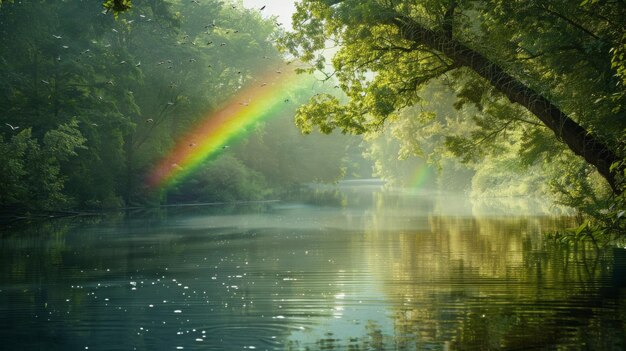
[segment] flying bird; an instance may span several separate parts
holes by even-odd
[[[62,39],[62,36],[58,35],[54,35],[54,33],[52,36],[57,39]]]
[[[266,5],[263,5],[260,9],[260,11],[264,10],[266,7]]]
[[[8,126],[12,129],[11,130],[15,131],[15,130],[19,129],[19,126],[14,126],[8,123],[6,123],[4,124]]]

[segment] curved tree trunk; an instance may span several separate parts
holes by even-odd
[[[511,101],[522,105],[532,113],[554,132],[557,138],[562,141],[576,154],[583,157],[586,161],[596,167],[598,171],[608,182],[614,193],[619,194],[621,190],[616,177],[623,169],[610,169],[612,164],[621,159],[600,140],[568,116],[546,98],[507,73],[500,67],[481,54],[466,46],[445,33],[440,33],[426,28],[407,17],[398,16],[391,19],[391,23],[397,26],[405,39],[441,52],[453,61],[456,66],[469,68],[488,81]]]

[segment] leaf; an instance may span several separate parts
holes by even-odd
[[[588,227],[588,221],[586,221],[578,227],[575,231],[575,235],[578,236]]]

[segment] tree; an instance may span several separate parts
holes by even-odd
[[[65,207],[100,209],[167,201],[207,201],[260,198],[268,194],[264,186],[278,187],[280,182],[299,182],[334,179],[341,174],[340,163],[345,151],[340,147],[331,148],[334,153],[317,151],[314,139],[308,144],[299,144],[299,130],[287,122],[294,110],[256,127],[256,138],[247,146],[233,144],[225,156],[207,160],[200,171],[176,189],[148,189],[145,179],[152,166],[165,155],[175,142],[218,107],[226,103],[246,85],[261,85],[260,75],[283,63],[280,54],[272,44],[278,28],[274,18],[266,18],[257,11],[217,0],[195,1],[107,1],[86,4],[77,0],[30,2],[1,1],[0,33],[13,39],[0,42],[0,146],[4,162],[0,179],[0,202],[25,209],[50,209]],[[289,96],[283,107],[289,110],[300,97]],[[262,159],[276,157],[276,167]],[[336,138],[334,145],[344,146]],[[324,167],[335,160],[334,167]]]
[[[282,41],[283,48],[311,65],[310,71],[324,71],[327,77],[335,76],[350,100],[346,105],[331,95],[318,95],[298,111],[298,122],[306,131],[317,125],[324,133],[339,127],[345,132],[361,133],[378,128],[404,108],[415,105],[421,99],[418,87],[435,78],[443,77],[458,91],[459,105],[470,102],[483,111],[504,100],[521,105],[531,113],[530,118],[495,111],[491,115],[502,123],[479,125],[486,133],[475,133],[464,146],[472,145],[481,137],[496,143],[499,136],[520,124],[527,124],[540,131],[547,129],[572,152],[582,157],[605,178],[614,193],[621,193],[620,176],[623,172],[622,155],[617,153],[626,123],[620,108],[625,99],[606,99],[620,93],[622,88],[611,67],[611,47],[622,40],[626,8],[620,4],[605,2],[602,9],[589,9],[565,0],[516,2],[492,0],[458,2],[453,0],[407,1],[377,0],[304,0],[297,5],[297,13],[293,16],[295,32],[286,35]],[[329,72],[322,50],[331,43],[339,47],[332,60],[333,69]],[[451,140],[449,144],[459,146],[470,138]]]
[[[23,207],[25,203],[32,209],[39,209],[62,208],[69,205],[69,197],[62,192],[67,181],[66,176],[61,173],[61,165],[77,155],[76,151],[84,146],[84,139],[77,127],[77,123],[74,121],[63,125],[46,133],[41,143],[32,137],[31,128],[25,129],[14,135],[5,142],[0,135],[0,163],[2,167],[0,171],[0,203],[4,206]]]

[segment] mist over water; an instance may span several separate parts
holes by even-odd
[[[568,219],[537,211],[537,206],[519,203],[508,213],[500,202],[495,204],[498,210],[455,196],[430,196],[385,190],[378,186],[343,184],[334,190],[318,191],[299,202],[275,202],[225,206],[173,207],[151,212],[112,215],[94,220],[55,222],[25,228],[2,238],[0,249],[0,335],[8,349],[24,350],[115,349],[160,350],[226,350],[249,349],[272,350],[370,349],[381,350],[422,349],[449,349],[578,348],[584,344],[613,350],[624,345],[622,269],[622,250],[603,252],[586,245],[564,246],[546,238],[542,233],[568,224]],[[521,215],[516,210],[525,207],[533,210]]]

